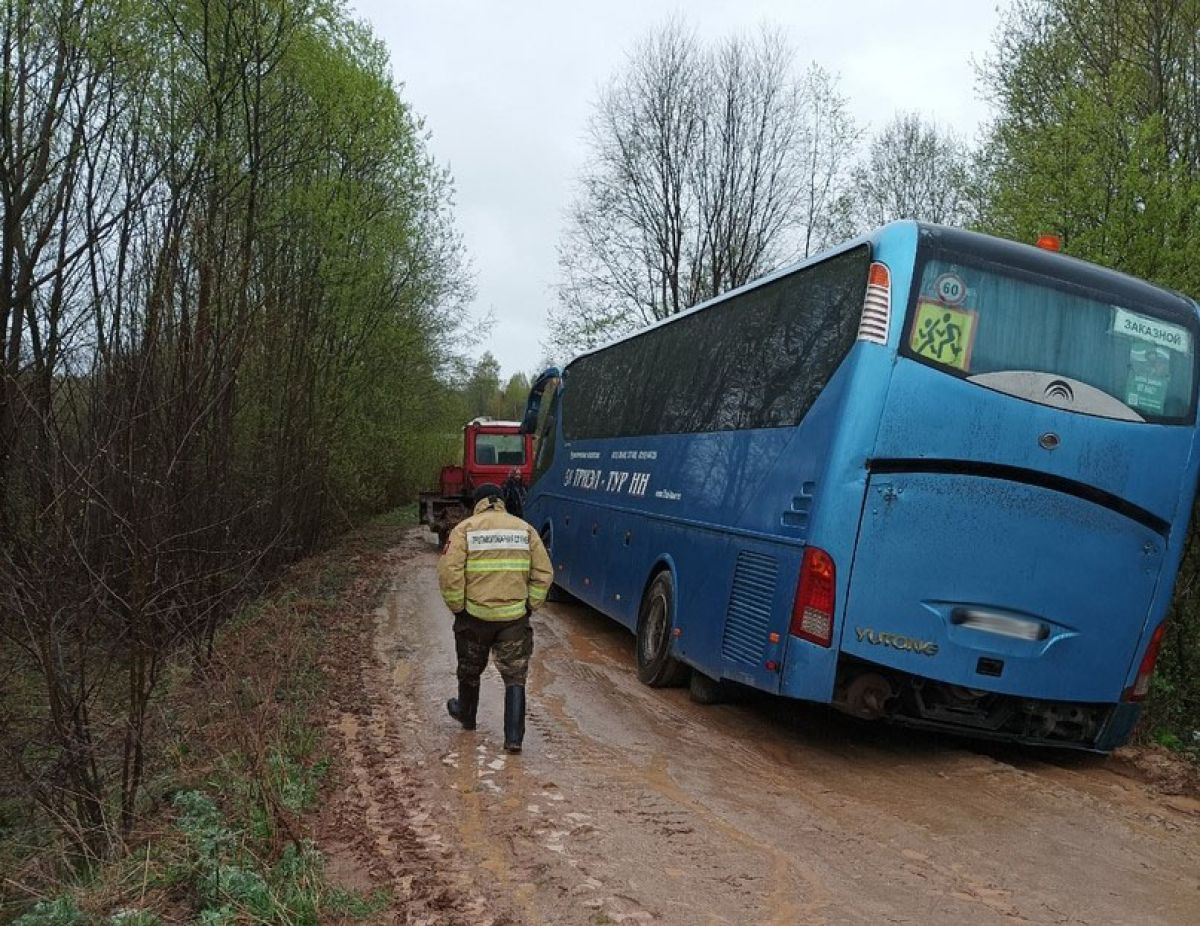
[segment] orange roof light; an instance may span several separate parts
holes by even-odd
[[[1048,234],[1041,234],[1037,239],[1036,246],[1043,249],[1058,252],[1062,251],[1062,244],[1061,239],[1058,235]]]

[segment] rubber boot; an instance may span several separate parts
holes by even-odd
[[[505,690],[504,735],[505,741],[504,746],[505,752],[514,753],[521,752],[525,726],[525,687],[521,685],[508,685]]]
[[[449,715],[459,722],[464,730],[475,730],[477,710],[479,698],[479,682],[470,683],[459,680],[458,697],[449,699],[446,704]]]

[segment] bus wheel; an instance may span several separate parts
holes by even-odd
[[[637,628],[637,671],[640,681],[652,687],[670,687],[682,684],[688,668],[670,655],[673,626],[673,612],[674,590],[670,573],[665,571],[659,573],[652,582],[641,603]]]

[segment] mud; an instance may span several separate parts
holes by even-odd
[[[436,547],[415,532],[397,554],[395,578],[375,619],[369,654],[347,648],[330,716],[344,759],[339,788],[326,809],[337,866],[358,865],[394,895],[396,921],[409,923],[536,924],[670,923],[752,924],[961,923],[1188,924],[1200,923],[1200,802],[1185,794],[1166,794],[1130,773],[1130,761],[992,747],[856,722],[822,708],[751,695],[730,704],[702,708],[682,690],[653,690],[640,685],[633,670],[633,640],[621,627],[583,606],[552,604],[536,616],[527,739],[522,756],[502,752],[502,683],[492,667],[485,676],[477,732],[462,732],[444,713],[453,682],[453,640],[434,574]]]

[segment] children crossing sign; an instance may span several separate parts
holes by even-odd
[[[976,328],[977,314],[973,310],[940,302],[922,300],[918,303],[915,320],[910,337],[910,347],[917,355],[966,372],[969,368]]]

